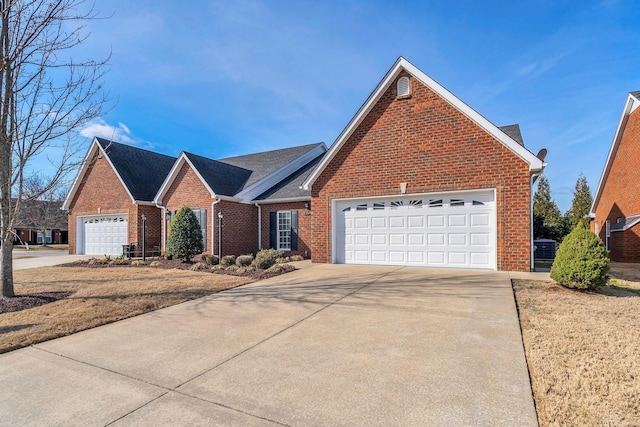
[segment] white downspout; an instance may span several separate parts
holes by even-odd
[[[256,202],[253,204],[257,207],[258,211],[258,216],[257,214],[258,220],[257,219],[258,225],[258,250],[262,250],[262,240],[261,219],[261,206]]]
[[[167,231],[167,217],[166,219],[167,210],[165,206],[162,206],[162,255],[163,253],[166,257],[166,251]]]
[[[212,232],[211,249],[211,254],[214,255],[216,246],[215,243],[215,233],[216,235],[215,221],[216,217],[215,212],[215,205],[219,203],[222,199],[216,199],[213,203],[212,201],[211,210],[211,228]]]
[[[535,271],[535,262],[534,227],[533,220],[534,212],[533,214],[534,198],[534,194],[533,187],[535,178],[541,175],[542,171],[541,172],[531,175],[530,180],[530,271]]]

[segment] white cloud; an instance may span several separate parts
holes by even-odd
[[[123,123],[119,122],[117,126],[110,125],[100,118],[92,121],[85,126],[80,132],[81,135],[90,138],[99,137],[123,143],[131,144],[135,144],[136,141],[132,138],[130,129]]]

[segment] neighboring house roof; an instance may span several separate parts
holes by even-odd
[[[542,171],[546,164],[523,146],[466,104],[403,57],[399,57],[394,64],[337,138],[322,161],[310,176],[304,182],[303,186],[307,191],[342,147],[401,72],[405,71],[429,88],[495,138],[507,148],[529,164],[530,171],[537,173]]]
[[[617,222],[610,227],[611,232],[621,231],[625,231],[639,223],[640,223],[640,214],[636,214],[638,215],[633,215],[623,219],[621,222]]]
[[[119,143],[101,138],[95,137],[83,161],[79,171],[63,204],[61,209],[68,210],[84,176],[88,171],[91,161],[98,151],[105,157],[133,202],[151,203],[165,177],[170,170],[176,159],[162,154]]]
[[[275,186],[258,196],[255,200],[258,202],[277,202],[289,199],[310,199],[312,191],[301,188],[303,183],[314,170],[323,158],[324,154],[322,154],[315,159]]]
[[[628,94],[611,146],[602,172],[591,208],[590,213],[590,217],[595,217],[596,209],[599,202],[615,156],[615,154],[622,139],[627,122],[628,116],[640,106],[640,91],[635,91]]]
[[[218,161],[253,171],[250,177],[245,184],[244,189],[263,179],[272,173],[283,167],[312,150],[324,146],[323,142],[311,144],[245,155],[220,159]]]
[[[519,125],[520,124],[515,124],[511,125],[497,127],[501,130],[511,138],[522,146],[524,147],[525,146]]]
[[[233,196],[242,190],[252,174],[252,171],[216,160],[210,159],[190,153],[185,152],[184,155],[189,159],[191,164],[197,171],[208,186],[215,194],[227,196]]]
[[[151,202],[175,162],[176,158],[158,153],[119,143],[100,138],[95,138],[102,148],[125,185],[129,191],[134,200]]]
[[[256,197],[285,180],[326,151],[325,143],[315,143],[306,145],[216,160],[210,159],[190,153],[183,152],[176,161],[154,197],[155,204],[163,205],[163,198],[184,164],[188,163],[213,197],[229,197],[247,203],[253,201]],[[294,189],[297,195],[299,189]]]

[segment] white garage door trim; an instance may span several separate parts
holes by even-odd
[[[124,213],[122,214],[96,215],[77,217],[76,226],[77,234],[76,238],[77,254],[100,255],[122,255],[122,245],[128,244],[128,215]],[[87,233],[87,228],[94,230]]]
[[[497,240],[496,189],[484,189],[441,193],[432,193],[332,200],[332,263],[392,265],[410,265],[436,267],[497,269]]]

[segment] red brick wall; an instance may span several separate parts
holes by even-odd
[[[630,216],[640,214],[640,188],[638,184],[638,169],[640,165],[640,109],[636,109],[629,116],[622,136],[616,150],[612,155],[612,161],[605,177],[601,194],[596,206],[595,219],[591,223],[592,231],[595,231],[595,222],[598,222],[599,230],[598,234],[605,242],[605,222],[608,218],[612,227],[620,217],[624,218]],[[628,262],[640,262],[640,224],[624,232],[612,232],[610,240],[610,256],[613,261]]]
[[[189,165],[185,163],[182,167],[163,199],[163,203],[168,210],[175,211],[184,205],[194,209],[206,209],[207,214],[207,236],[205,253],[213,253],[218,254],[219,249],[218,238],[218,220],[217,215],[220,210],[223,214],[222,250],[224,255],[232,254],[237,255],[256,252],[257,248],[257,208],[252,205],[229,201],[222,201],[216,204],[212,213],[212,204],[215,200]],[[212,218],[215,218],[215,225],[212,230]],[[212,249],[212,239],[215,235],[214,247]]]
[[[331,199],[362,197],[399,194],[399,183],[408,182],[407,194],[442,191],[495,188],[497,192],[497,266],[499,270],[530,271],[530,189],[528,164],[436,94],[410,76],[412,94],[409,98],[396,99],[396,86],[394,82],[346,142],[313,185],[312,246],[314,262],[331,262]]]
[[[105,214],[119,214],[124,213],[128,214],[128,237],[131,242],[137,241],[136,215],[137,211],[137,206],[133,204],[130,197],[107,160],[102,156],[96,155],[90,162],[87,170],[70,205],[68,221],[69,254],[76,254],[76,224],[78,216]]]
[[[305,207],[305,202],[296,202],[292,203],[287,203],[267,204],[261,205],[261,216],[262,248],[267,250],[270,246],[270,213],[280,211],[298,211],[298,251],[288,251],[284,254],[288,256],[293,255],[300,255],[306,258],[311,257],[311,241],[312,219],[311,211]]]

